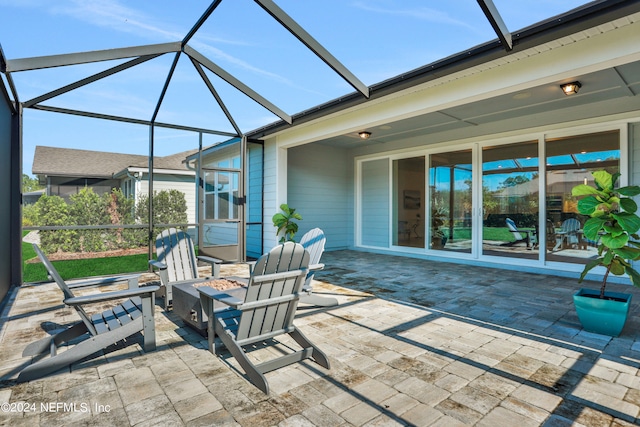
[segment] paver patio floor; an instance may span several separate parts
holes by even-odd
[[[206,340],[181,322],[173,312],[165,312],[156,304],[157,351],[144,354],[139,338],[45,378],[23,384],[14,383],[18,372],[31,361],[20,356],[25,346],[55,328],[76,321],[75,313],[61,303],[61,294],[52,283],[17,288],[2,315],[0,342],[0,385],[1,425],[110,425],[373,426],[413,425],[420,426],[632,426],[640,422],[640,313],[633,303],[631,316],[620,337],[612,338],[582,331],[570,298],[579,286],[576,279],[467,266],[351,251],[334,251],[322,256],[327,269],[316,275],[318,292],[338,297],[340,306],[328,308],[300,308],[295,321],[302,331],[330,357],[330,371],[307,361],[266,374],[272,393],[266,396],[246,380],[234,360],[226,352],[221,359],[206,351]],[[224,266],[224,275],[249,275],[246,266]],[[630,292],[640,302],[640,289],[610,284],[611,289]]]

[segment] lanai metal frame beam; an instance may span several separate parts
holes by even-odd
[[[58,107],[42,105],[35,105],[31,107],[31,109],[79,116],[116,121],[150,126],[152,122],[149,120],[137,119],[120,116],[109,115],[100,113],[96,113],[78,110],[69,109]],[[180,125],[159,122],[155,122],[155,126],[158,127],[209,134],[218,135],[232,138],[238,136],[234,133],[214,130],[195,127]]]
[[[183,50],[185,54],[194,59],[206,68],[230,84],[250,98],[291,125],[292,121],[291,116],[279,108],[229,73],[191,47],[186,45]]]
[[[159,55],[172,52],[179,52],[181,49],[181,42],[172,42],[170,43],[158,44],[112,49],[65,54],[46,56],[16,59],[6,61],[6,70],[1,70],[8,73],[27,71],[63,66],[76,65],[137,57],[149,55]]]
[[[492,0],[477,0],[478,3],[497,35],[503,46],[506,51],[511,51],[513,48],[513,42],[512,37],[498,10]]]
[[[261,7],[308,48],[359,92],[367,98],[369,98],[369,88],[354,75],[339,61],[294,20],[271,0],[255,0]]]
[[[149,55],[141,56],[137,58],[86,78],[60,88],[24,102],[23,107],[28,108],[34,105],[60,95],[94,82],[145,62],[160,56],[160,54]]]
[[[190,57],[191,62],[199,74],[205,84],[223,112],[239,136],[242,135],[242,132],[230,113],[225,104],[208,77],[205,72],[200,63],[195,60],[196,59]]]

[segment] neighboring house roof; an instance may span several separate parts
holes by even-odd
[[[73,176],[97,178],[111,178],[116,174],[131,167],[148,169],[148,156],[86,150],[41,146],[36,146],[32,169],[32,173],[36,175],[59,176]],[[182,171],[188,170],[183,160],[197,150],[190,150],[163,157],[154,157],[154,170],[159,169]]]

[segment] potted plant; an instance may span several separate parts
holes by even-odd
[[[440,229],[445,223],[446,214],[443,209],[439,208],[433,208],[431,216],[431,248],[443,248],[446,243],[448,239],[445,233]]]
[[[275,214],[272,218],[273,225],[277,228],[276,235],[282,235],[279,241],[281,243],[288,241],[294,241],[294,237],[298,230],[298,225],[294,220],[302,220],[302,216],[298,213],[295,212],[295,209],[291,208],[286,204],[281,204],[280,208],[282,212]]]
[[[633,285],[640,287],[640,274],[632,266],[630,262],[640,258],[640,237],[637,233],[640,228],[640,218],[636,213],[638,206],[631,197],[640,194],[640,186],[629,186],[616,189],[615,185],[620,174],[612,174],[603,170],[592,173],[595,181],[595,188],[585,184],[575,186],[572,190],[572,196],[585,196],[578,201],[578,211],[582,214],[590,216],[583,227],[584,236],[589,240],[598,241],[598,256],[586,264],[578,282],[583,281],[589,271],[598,266],[605,267],[605,271],[600,290],[580,289],[574,296],[574,303],[579,318],[585,330],[612,336],[618,336],[624,326],[628,313],[631,295],[624,293],[605,291],[609,274],[629,276]]]

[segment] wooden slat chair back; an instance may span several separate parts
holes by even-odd
[[[325,267],[320,261],[325,248],[326,241],[326,237],[323,231],[319,228],[314,228],[303,235],[299,243],[310,253],[310,268],[303,287],[303,294],[300,300],[301,303],[311,304],[317,306],[328,307],[338,305],[338,299],[331,297],[321,296],[313,293],[313,288],[312,283],[315,272]]]
[[[506,218],[506,224],[509,230],[512,234],[516,241],[523,241],[524,239],[518,230],[516,225],[514,221],[510,218]]]
[[[294,324],[296,310],[301,290],[308,272],[309,254],[302,245],[290,242],[277,246],[259,258],[252,271],[244,301],[209,287],[199,287],[202,306],[208,317],[208,330],[209,348],[212,353],[216,353],[215,336],[219,336],[222,342],[246,372],[251,382],[265,393],[269,393],[269,386],[263,374],[293,363],[310,358],[325,368],[329,368],[329,362],[325,355],[302,334]],[[265,341],[287,333],[301,346],[301,350],[255,365],[244,351],[243,346]],[[214,299],[230,307],[214,311]]]
[[[523,242],[527,244],[527,248],[531,248],[531,244],[534,239],[536,233],[531,230],[519,230],[516,225],[514,221],[510,218],[506,218],[505,222],[509,231],[511,232],[515,240],[512,242],[508,242],[502,245],[510,246],[514,245],[518,243]]]
[[[184,283],[195,283],[208,281],[219,276],[221,260],[214,258],[196,255],[192,240],[188,233],[174,228],[170,228],[161,232],[155,240],[157,260],[150,260],[149,264],[156,269],[160,278],[161,286],[160,296],[163,296],[164,309],[171,308],[173,301],[173,285]],[[200,260],[211,264],[211,276],[199,277],[197,261]]]
[[[568,247],[580,244],[578,232],[581,228],[581,224],[579,220],[575,218],[570,218],[562,222],[561,229],[561,234],[564,240],[563,244]]]
[[[154,295],[159,286],[138,287],[137,278],[133,279],[129,275],[129,289],[125,290],[99,293],[94,295],[76,296],[38,246],[34,244],[34,250],[43,263],[50,276],[62,290],[65,304],[74,307],[81,321],[63,331],[30,344],[24,349],[23,356],[37,356],[49,352],[51,357],[37,361],[21,371],[18,377],[19,382],[32,380],[49,374],[66,367],[111,345],[121,341],[139,332],[143,333],[143,347],[145,351],[155,350]],[[100,313],[89,315],[83,306],[88,304],[101,303],[112,300],[117,301],[112,308]],[[84,335],[89,335],[86,339],[58,354],[57,349],[63,344]],[[118,283],[111,279],[85,281],[84,286]]]
[[[260,341],[275,333],[279,335],[290,331],[300,295],[309,266],[309,253],[300,245],[285,244],[278,246],[257,261],[249,281],[238,328],[235,334],[236,342],[243,343],[249,341]]]
[[[546,247],[549,251],[553,251],[557,250],[557,246],[560,244],[556,232],[554,224],[549,218],[546,222]]]
[[[156,237],[156,252],[158,261],[165,263],[167,266],[167,279],[172,282],[187,280],[198,278],[197,266],[195,250],[191,239],[189,235],[183,231],[172,228],[163,231]]]

